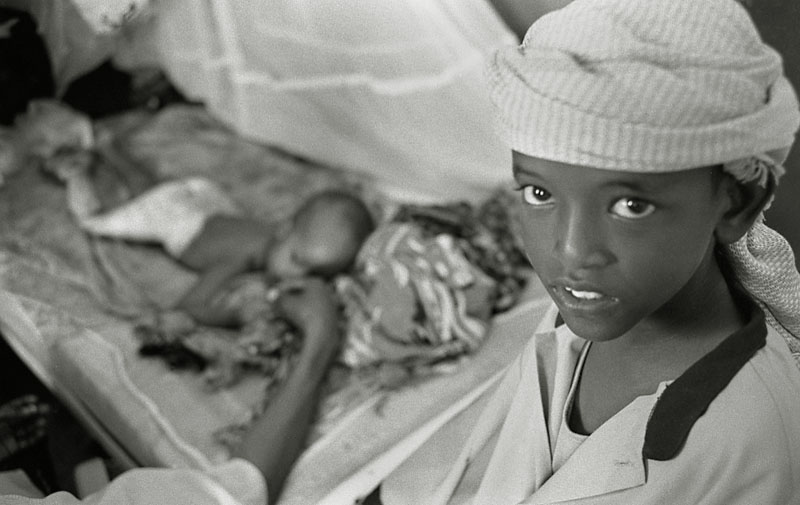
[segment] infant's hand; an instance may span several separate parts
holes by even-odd
[[[279,293],[275,302],[275,311],[303,332],[304,338],[304,349],[315,350],[321,347],[338,347],[338,341],[341,337],[338,325],[339,314],[337,301],[334,291],[322,280],[318,278],[302,278],[282,282],[278,288]]]
[[[276,312],[297,327],[304,330],[311,329],[312,326],[335,324],[338,317],[338,307],[334,292],[324,281],[318,278],[311,277],[287,280],[280,283],[277,288],[278,293],[275,302]]]

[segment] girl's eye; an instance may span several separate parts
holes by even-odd
[[[639,219],[647,216],[651,214],[655,211],[655,206],[652,204],[643,200],[632,198],[621,198],[614,203],[611,208],[612,213],[618,216],[629,219]]]
[[[537,206],[545,205],[551,203],[552,196],[546,189],[533,185],[528,185],[521,188],[523,201],[527,204]]]

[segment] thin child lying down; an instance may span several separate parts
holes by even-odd
[[[176,305],[204,324],[219,326],[234,326],[242,324],[237,313],[214,303],[215,297],[232,278],[245,272],[260,271],[270,277],[279,279],[310,275],[330,277],[351,267],[358,249],[375,226],[369,210],[359,198],[345,191],[329,190],[312,195],[298,210],[287,225],[276,227],[245,215],[217,184],[202,178],[187,178],[160,183],[126,203],[103,214],[79,213],[79,224],[87,232],[94,235],[157,243],[182,264],[198,272],[199,280]],[[89,200],[74,193],[86,191],[88,184],[75,184],[75,179],[86,176],[74,173],[67,176],[69,199],[83,201]]]
[[[279,223],[257,219],[244,211],[219,183],[199,176],[167,177],[156,175],[150,167],[130,160],[120,152],[110,132],[102,128],[97,133],[87,117],[56,101],[44,100],[32,103],[27,113],[17,119],[14,131],[18,148],[39,159],[44,170],[66,184],[68,206],[80,227],[89,234],[159,245],[178,262],[199,274],[199,280],[177,305],[202,323],[219,326],[236,326],[242,324],[228,308],[213,304],[214,298],[233,277],[246,272],[261,272],[274,279],[314,275],[329,278],[350,268],[361,245],[375,227],[373,216],[359,196],[345,189],[330,189],[311,194],[292,216]]]

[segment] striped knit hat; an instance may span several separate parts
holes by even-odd
[[[500,133],[512,149],[526,155],[600,169],[659,173],[720,164],[740,181],[759,180],[763,185],[771,176],[777,182],[800,120],[795,92],[783,74],[781,56],[763,42],[745,9],[733,0],[575,0],[566,7],[540,18],[529,30],[520,46],[496,51],[488,66],[489,91],[498,110]],[[800,280],[788,242],[760,221],[743,238],[727,249],[739,281],[760,302],[771,324],[783,335],[800,361],[800,356],[800,318]]]

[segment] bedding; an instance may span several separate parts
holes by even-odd
[[[203,468],[229,458],[225,438],[219,436],[245,424],[260,411],[270,379],[260,374],[245,374],[221,387],[209,390],[207,377],[190,370],[173,370],[162,360],[141,356],[141,317],[168,309],[195,280],[195,274],[181,267],[156,246],[90,237],[78,230],[67,204],[63,185],[31,160],[0,185],[0,329],[30,366],[48,375],[82,405],[138,465]],[[518,351],[548,307],[544,292],[531,282],[522,304],[493,318],[489,335],[475,353],[427,367],[426,373],[409,376],[403,367],[366,367],[354,369],[338,364],[331,372],[322,406],[309,445],[289,479],[281,503],[345,503],[366,492],[421,443],[431,430],[465,406]],[[212,119],[200,106],[173,106],[156,114],[133,112],[94,124],[96,136],[112,136],[121,155],[161,178],[203,175],[221,184],[243,209],[266,220],[283,220],[312,192],[331,187],[356,188],[378,215],[397,207],[374,190],[369,179],[318,165],[243,139]]]

